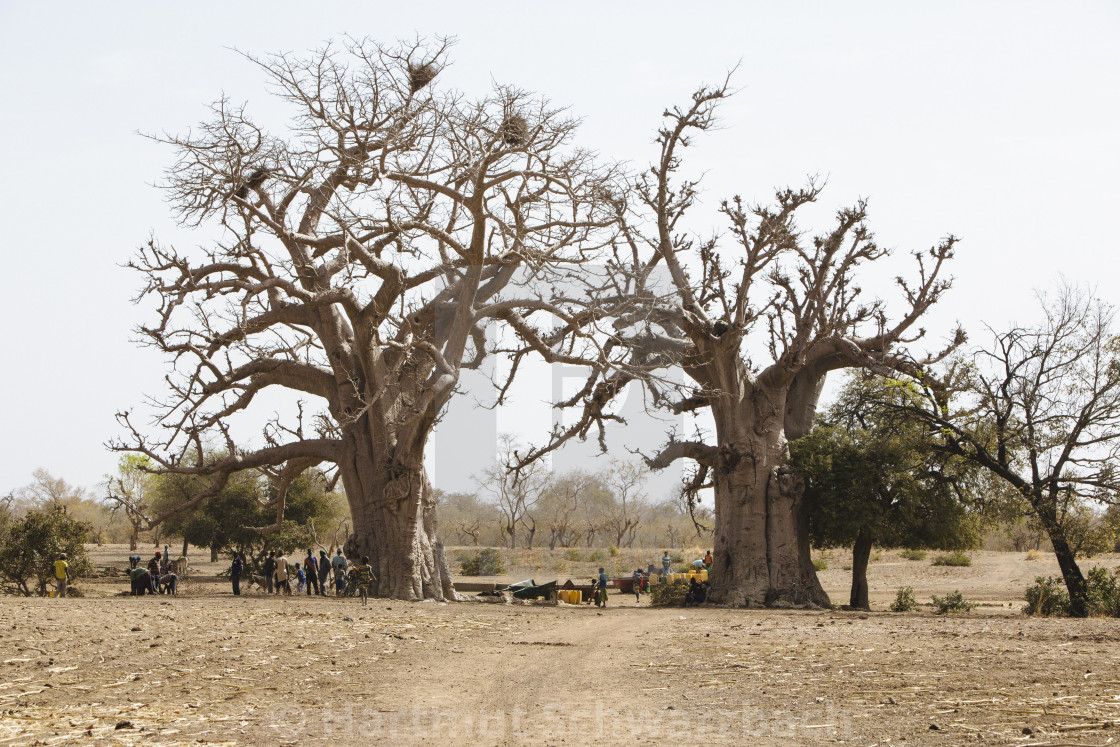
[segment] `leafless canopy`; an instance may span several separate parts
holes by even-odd
[[[822,188],[812,179],[804,189],[779,189],[772,204],[749,204],[737,196],[721,204],[727,232],[714,239],[698,239],[686,232],[686,217],[698,198],[698,182],[681,176],[682,154],[694,135],[713,128],[716,107],[729,93],[727,84],[697,89],[688,107],[667,109],[658,137],[659,159],[632,184],[633,201],[614,203],[620,227],[606,281],[589,290],[590,303],[572,318],[609,328],[604,349],[627,351],[621,364],[593,368],[583,390],[560,407],[576,407],[581,414],[571,426],[557,430],[549,443],[528,455],[532,459],[598,427],[601,435],[612,398],[630,381],[643,381],[655,406],[677,413],[724,405],[729,413],[746,402],[764,403],[781,391],[785,435],[792,439],[807,432],[826,373],[846,366],[888,369],[903,359],[892,350],[924,336],[915,322],[950,287],[942,272],[957,243],[952,235],[926,251],[914,253],[917,273],[909,280],[899,277],[896,281],[905,306],[896,320],[889,318],[883,300],[866,298],[858,284],[858,268],[888,256],[866,224],[867,204],[863,201],[839,211],[830,230],[808,237],[795,222],[800,209],[816,201]],[[662,451],[648,459],[649,466],[661,469],[680,457],[695,460],[701,468],[688,485],[692,493],[708,484],[707,476],[719,449],[700,440],[679,440],[674,435]],[[667,385],[654,372],[679,364],[694,384],[687,392]],[[964,340],[959,332],[947,349]]]
[[[158,427],[155,435],[121,414],[128,436],[111,447],[145,453],[159,470],[215,476],[210,488],[177,511],[219,490],[232,470],[283,466],[292,476],[313,465],[361,462],[363,448],[374,462],[413,470],[422,458],[423,444],[455,387],[461,370],[477,366],[487,353],[483,328],[498,319],[512,322],[512,335],[533,333],[525,318],[557,310],[548,295],[535,290],[573,271],[603,246],[600,230],[614,220],[600,198],[613,176],[570,142],[577,123],[545,101],[506,85],[477,100],[436,89],[447,59],[447,42],[384,46],[360,39],[304,56],[249,57],[266,75],[274,92],[295,114],[278,135],[226,97],[213,104],[210,119],[186,134],[157,136],[177,153],[164,184],[171,205],[185,227],[205,227],[215,237],[204,249],[184,250],[151,240],[129,264],[146,278],[141,297],[159,305],[154,322],[139,329],[142,341],[169,355],[174,364],[165,395],[156,401]],[[261,448],[245,451],[231,428],[269,386],[289,390],[318,403],[306,411],[302,402],[268,423]],[[342,470],[348,494],[357,487]]]

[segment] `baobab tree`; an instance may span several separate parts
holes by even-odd
[[[603,244],[596,234],[613,219],[601,208],[611,176],[571,142],[577,123],[544,101],[514,87],[498,86],[478,100],[436,88],[448,55],[446,43],[389,46],[355,40],[305,56],[252,57],[293,115],[287,132],[274,134],[224,97],[212,106],[212,118],[187,134],[157,136],[178,154],[164,183],[172,206],[184,227],[205,227],[220,237],[199,250],[183,250],[151,240],[130,264],[146,278],[141,296],[159,304],[154,321],[140,329],[141,338],[173,360],[154,435],[120,414],[128,435],[111,446],[147,455],[157,470],[207,477],[205,490],[171,510],[180,512],[217,493],[232,472],[247,469],[280,469],[277,516],[282,516],[286,488],[301,472],[321,464],[338,472],[354,518],[351,553],[368,554],[379,578],[376,594],[408,599],[452,597],[453,591],[437,538],[432,491],[423,463],[424,448],[464,369],[476,368],[487,354],[484,328],[495,321],[547,312],[547,299],[536,291],[576,270]],[[300,401],[268,422],[260,448],[240,449],[232,434],[236,422],[272,386],[315,401],[315,410]]]
[[[712,438],[682,439],[673,432],[662,450],[646,458],[650,468],[661,469],[682,458],[697,465],[684,487],[689,496],[711,487],[716,501],[712,599],[732,605],[769,604],[797,599],[828,603],[812,569],[802,483],[791,470],[788,442],[809,432],[827,373],[844,368],[889,369],[903,358],[895,347],[915,342],[925,333],[915,323],[950,288],[942,269],[953,253],[956,240],[950,236],[925,252],[916,252],[916,277],[897,280],[904,306],[892,322],[883,300],[865,300],[856,278],[860,267],[889,256],[868,229],[866,202],[839,211],[832,227],[810,239],[794,223],[799,210],[817,200],[821,188],[811,181],[807,188],[778,190],[774,205],[749,205],[737,197],[721,203],[730,241],[693,239],[684,233],[685,217],[696,202],[698,182],[680,177],[682,153],[693,135],[712,128],[716,106],[729,92],[725,84],[698,89],[687,107],[667,109],[658,137],[660,156],[634,183],[629,204],[615,203],[621,228],[607,280],[589,281],[586,304],[573,297],[571,317],[580,324],[593,317],[597,326],[610,328],[610,343],[629,352],[625,366],[596,366],[578,395],[560,405],[580,412],[574,424],[556,429],[550,441],[525,455],[535,459],[573,437],[583,437],[612,418],[611,401],[633,380],[645,384],[653,407],[679,413],[709,410],[715,422]],[[657,372],[678,364],[692,383],[682,390]],[[553,335],[556,341],[573,330],[562,325]]]

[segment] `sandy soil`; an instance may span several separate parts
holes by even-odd
[[[899,584],[912,585],[921,599],[955,589],[987,603],[971,614],[948,617],[919,613],[697,609],[652,609],[629,596],[613,595],[606,611],[591,606],[373,601],[364,609],[354,599],[234,597],[221,584],[196,577],[177,599],[96,597],[125,587],[117,580],[86,584],[87,599],[0,599],[0,745],[5,744],[551,744],[931,744],[1102,745],[1120,735],[1120,620],[1036,620],[1018,614],[1022,589],[1036,574],[1056,572],[1052,561],[1025,561],[1021,554],[977,553],[972,568],[943,568],[885,557],[871,568],[872,603],[881,609]],[[848,579],[839,556],[822,576],[832,598],[843,601]]]

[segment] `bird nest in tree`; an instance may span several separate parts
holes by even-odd
[[[432,62],[421,64],[410,63],[408,67],[408,71],[410,87],[413,93],[417,92],[430,83],[440,72],[440,68],[433,63]]]
[[[528,138],[528,124],[524,118],[518,114],[511,114],[503,123],[499,129],[498,135],[507,145],[516,146],[524,145]]]

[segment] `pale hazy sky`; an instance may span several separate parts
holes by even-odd
[[[687,12],[679,2],[607,3],[395,3],[365,2],[18,3],[0,0],[0,141],[1,295],[4,362],[0,367],[0,494],[29,482],[32,470],[42,466],[74,483],[93,486],[116,462],[101,444],[118,432],[112,414],[159,390],[164,360],[128,341],[143,312],[130,303],[140,278],[119,267],[150,233],[183,246],[193,238],[172,224],[155,183],[173,155],[135,132],[184,129],[205,117],[204,106],[222,92],[261,111],[271,107],[260,73],[233,52],[305,51],[344,33],[384,40],[442,33],[459,38],[444,83],[479,94],[495,81],[537,90],[585,119],[581,141],[605,155],[642,164],[655,155],[651,140],[662,110],[737,64],[737,95],[721,109],[723,129],[698,141],[687,167],[704,177],[707,206],[730,194],[764,200],[775,186],[801,184],[809,173],[828,176],[818,227],[835,208],[867,196],[879,243],[905,251],[929,246],[948,232],[962,236],[953,291],[927,324],[936,343],[958,319],[968,330],[1034,316],[1032,290],[1058,277],[1093,283],[1104,300],[1119,303],[1116,219],[1120,184],[1120,3],[852,3],[707,3]],[[540,437],[548,430],[552,375],[544,368],[519,390],[519,407],[493,416],[457,411],[434,447],[436,485],[459,490],[478,463],[479,443],[459,449],[452,430],[513,431]],[[611,442],[655,444],[659,429],[646,423]],[[719,224],[700,221],[693,227],[708,234]]]

